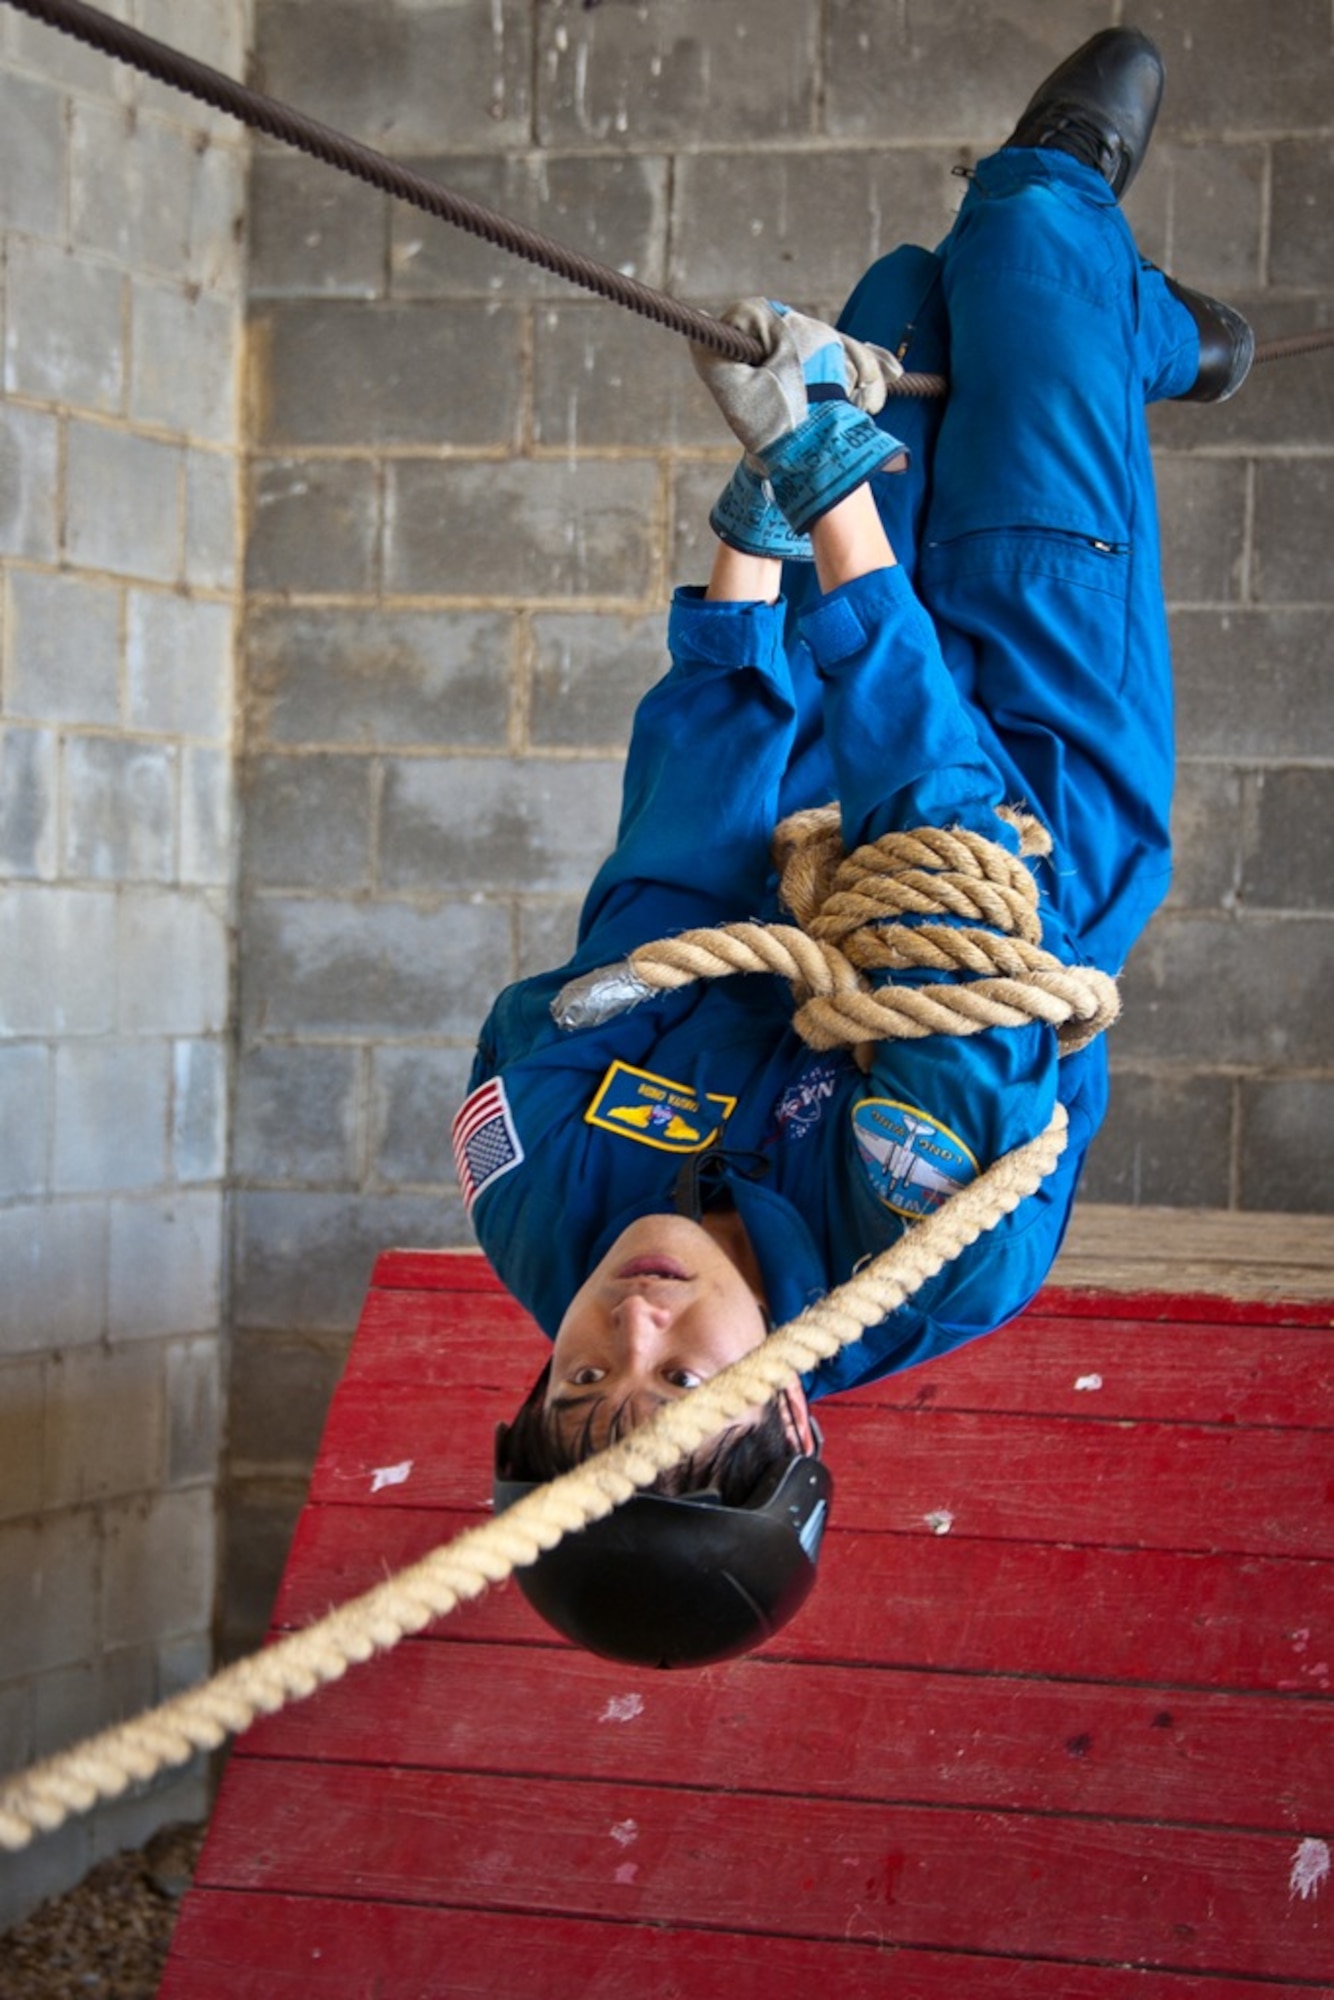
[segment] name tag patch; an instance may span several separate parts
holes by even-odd
[[[735,1108],[737,1098],[718,1093],[705,1093],[703,1100],[691,1087],[617,1061],[608,1069],[585,1115],[586,1123],[621,1137],[668,1152],[689,1153],[703,1150],[712,1140]]]
[[[976,1177],[979,1163],[955,1133],[921,1110],[891,1100],[863,1099],[852,1110],[852,1124],[858,1152],[873,1191],[885,1206],[905,1217],[918,1218],[935,1213],[949,1197]]]

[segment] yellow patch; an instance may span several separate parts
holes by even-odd
[[[736,1097],[707,1092],[703,1100],[691,1087],[617,1061],[609,1067],[585,1115],[585,1122],[621,1137],[665,1151],[687,1153],[702,1150],[711,1142],[736,1107]]]

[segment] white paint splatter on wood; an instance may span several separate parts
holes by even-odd
[[[930,1512],[923,1517],[924,1522],[932,1534],[942,1536],[950,1533],[955,1521],[955,1515],[948,1509],[942,1508]]]
[[[1313,1898],[1326,1883],[1331,1871],[1331,1857],[1329,1845],[1321,1839],[1307,1838],[1301,1842],[1294,1855],[1289,1886],[1290,1899],[1299,1897],[1304,1901]]]
[[[372,1474],[371,1492],[375,1493],[383,1489],[398,1486],[407,1482],[413,1469],[413,1460],[406,1460],[394,1465],[376,1469]]]
[[[628,1847],[638,1839],[639,1830],[636,1822],[632,1817],[614,1824],[610,1829],[610,1836],[620,1847]]]
[[[624,1695],[609,1698],[605,1707],[599,1718],[600,1723],[613,1722],[625,1723],[637,1719],[644,1711],[644,1700],[638,1693],[631,1692]]]
[[[1074,1385],[1076,1392],[1096,1392],[1101,1390],[1103,1386],[1103,1379],[1100,1374],[1091,1373],[1077,1378]]]

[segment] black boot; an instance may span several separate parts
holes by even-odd
[[[1165,73],[1159,52],[1147,36],[1134,29],[1107,29],[1095,35],[1063,62],[1042,84],[1023,113],[1006,146],[1048,148],[1067,154],[1100,172],[1118,197],[1125,193],[1144,158],[1161,101]]]
[[[1249,323],[1231,306],[1185,287],[1170,277],[1165,279],[1169,291],[1190,311],[1200,335],[1200,365],[1194,385],[1173,400],[1213,403],[1227,400],[1242,386],[1254,360],[1256,340]]]

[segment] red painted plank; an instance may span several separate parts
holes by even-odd
[[[938,1949],[1317,1980],[1334,1972],[1334,1902],[1291,1894],[1294,1840],[1281,1837],[1042,1816],[794,1799],[781,1811],[771,1798],[596,1783],[556,1784],[508,1778],[247,1760],[235,1787],[225,1785],[196,1877],[202,1886],[671,1923],[683,1915],[704,1927],[833,1940],[859,1935]]]
[[[819,1587],[802,1612],[761,1656],[815,1661],[1274,1692],[1322,1693],[1334,1659],[1334,1565],[1324,1562],[998,1543],[959,1536],[904,1537],[833,1531],[827,1539]],[[275,1618],[281,1626],[308,1622],[467,1525],[466,1518],[404,1508],[310,1507],[301,1518]],[[442,1636],[547,1645],[553,1639],[509,1583],[457,1612],[437,1628]]]
[[[372,1288],[456,1292],[504,1293],[504,1286],[479,1250],[391,1248],[379,1253],[370,1279]]]
[[[1313,2000],[1310,1986],[993,1958],[901,1949],[860,1939],[805,1941],[630,1924],[609,1924],[526,1916],[196,1890],[184,1903],[160,2000],[386,2000],[532,2000],[748,2000],[790,2000],[790,1996],[828,1991],[845,2000]]]
[[[1257,1329],[1214,1321],[1169,1327],[1105,1318],[1029,1317],[936,1361],[839,1396],[825,1411],[868,1403],[878,1407],[951,1409],[1067,1416],[1104,1420],[1147,1419],[1242,1426],[1334,1427],[1334,1332],[1326,1328]],[[520,1307],[506,1296],[401,1291],[370,1293],[344,1379],[447,1389],[489,1384],[502,1396],[501,1414],[515,1406],[549,1355],[549,1345]]]
[[[240,1740],[238,1755],[629,1781],[860,1799],[890,1799],[1301,1832],[1322,1822],[1334,1789],[1334,1703],[1176,1690],[1172,1694],[1092,1684],[796,1665],[750,1659],[690,1675],[637,1672],[569,1650],[411,1641],[276,1718],[260,1721]]]
[[[1122,1318],[1128,1321],[1161,1322],[1182,1325],[1197,1320],[1239,1325],[1328,1327],[1334,1325],[1334,1297],[1316,1300],[1232,1299],[1213,1293],[1166,1293],[1159,1291],[1108,1292],[1050,1286],[1042,1291],[1027,1309],[1027,1313]]]

